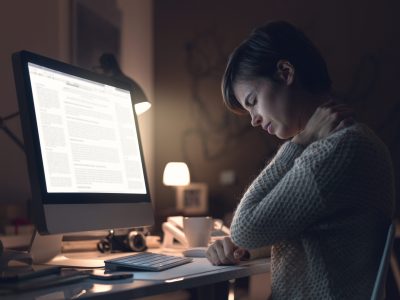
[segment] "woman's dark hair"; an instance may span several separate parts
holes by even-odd
[[[303,87],[311,93],[315,94],[325,92],[329,90],[331,86],[331,80],[324,60],[318,50],[308,38],[299,30],[288,22],[282,21],[275,21],[255,29],[246,40],[243,41],[233,52],[230,56],[228,62],[222,81],[222,91],[225,104],[231,110],[237,113],[242,113],[245,111],[234,95],[233,86],[237,81],[244,80],[250,80],[260,78],[265,78],[275,82],[279,82],[274,77],[277,70],[277,62],[282,59],[288,61],[294,66],[298,80]]]

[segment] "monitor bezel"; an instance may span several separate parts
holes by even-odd
[[[28,67],[28,63],[31,63],[85,79],[113,86],[130,92],[132,99],[132,93],[129,85],[116,79],[47,57],[24,50],[14,53],[12,57],[15,80],[20,111],[20,116],[23,133],[25,150],[27,159],[29,176],[31,185],[32,197],[39,200],[44,204],[82,204],[109,203],[138,203],[142,202],[151,203],[150,194],[147,175],[143,153],[139,127],[137,118],[133,102],[132,105],[137,134],[138,135],[140,156],[143,168],[146,191],[146,194],[104,193],[81,193],[77,192],[51,193],[47,192],[43,162],[40,146],[39,137],[30,78]]]

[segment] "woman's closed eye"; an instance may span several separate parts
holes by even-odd
[[[256,97],[253,97],[246,99],[246,106],[251,107],[255,106],[257,102],[257,101]]]

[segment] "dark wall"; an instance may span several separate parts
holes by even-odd
[[[66,0],[60,1],[45,0],[37,1],[30,1],[16,0],[3,2],[0,11],[0,124],[3,117],[4,123],[0,127],[6,126],[12,134],[23,140],[19,117],[15,114],[18,110],[18,106],[14,82],[11,58],[12,53],[23,50],[28,50],[67,61],[69,57],[69,24],[67,19],[69,4]],[[25,154],[4,131],[0,129],[0,230],[10,220],[17,217],[27,217],[26,205],[31,193],[28,176]]]
[[[218,1],[204,0],[200,1],[164,0],[155,2],[155,123],[156,190],[155,199],[157,211],[162,215],[174,205],[174,194],[172,189],[162,185],[162,171],[167,161],[187,161],[191,172],[192,181],[209,183],[211,213],[216,217],[233,210],[246,186],[272,156],[280,141],[262,132],[249,126],[249,117],[238,117],[230,113],[223,107],[220,89],[220,81],[228,55],[239,42],[245,38],[252,28],[271,20],[283,19],[291,22],[303,30],[318,46],[326,60],[337,92],[346,97],[357,113],[358,119],[372,127],[390,148],[398,172],[400,170],[398,156],[400,148],[400,101],[397,88],[400,77],[398,53],[400,53],[400,22],[398,16],[400,1],[364,1],[360,0],[346,1],[242,1],[222,0]],[[227,186],[220,184],[219,177],[224,170],[233,170],[236,175],[236,184]]]

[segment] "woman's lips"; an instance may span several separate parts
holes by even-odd
[[[268,133],[272,135],[273,133],[272,123],[270,121],[269,124],[268,122],[264,128],[264,130],[268,132]]]

